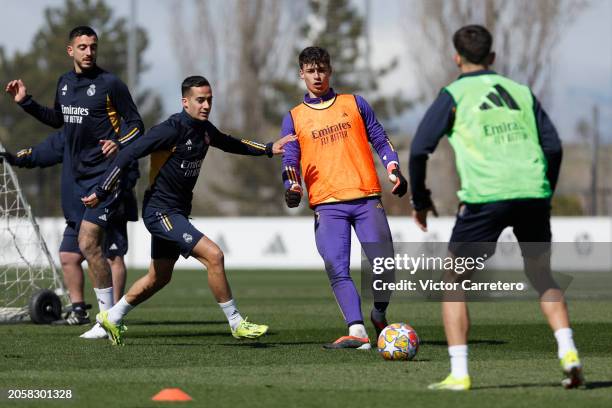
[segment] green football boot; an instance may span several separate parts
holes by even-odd
[[[124,346],[123,336],[123,332],[127,331],[127,327],[120,323],[116,324],[112,323],[108,318],[108,311],[104,311],[96,314],[96,320],[105,331],[107,333],[110,340],[113,345],[117,345]]]
[[[564,377],[561,382],[563,387],[566,389],[578,388],[584,386],[585,382],[582,371],[582,365],[576,351],[573,350],[566,352],[560,362],[563,371]]]
[[[427,389],[434,390],[439,390],[462,391],[468,391],[471,387],[471,381],[469,376],[465,376],[461,378],[457,378],[450,374],[442,382],[430,384]]]
[[[268,325],[261,325],[250,322],[247,321],[247,317],[243,320],[242,320],[236,329],[232,329],[232,337],[239,339],[255,339],[260,337],[265,334],[268,330]]]

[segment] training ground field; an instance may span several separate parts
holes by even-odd
[[[270,333],[260,341],[238,341],[231,337],[224,317],[208,290],[204,271],[177,271],[170,285],[129,315],[125,347],[114,347],[106,340],[93,341],[77,338],[84,328],[21,325],[0,325],[0,406],[131,407],[167,406],[172,404],[151,401],[151,397],[163,388],[179,387],[192,397],[193,401],[173,405],[213,407],[325,407],[329,406],[390,407],[527,407],[542,406],[569,407],[612,406],[612,301],[575,301],[569,305],[576,339],[590,384],[589,389],[565,391],[559,384],[561,378],[554,339],[543,319],[536,302],[472,303],[471,308],[473,323],[470,345],[470,367],[474,389],[468,393],[435,392],[425,389],[429,383],[443,379],[450,370],[438,303],[412,302],[392,305],[389,311],[390,320],[407,322],[414,326],[423,341],[415,362],[386,362],[375,351],[323,350],[320,345],[346,333],[324,271],[229,271],[228,275],[241,312],[256,322],[270,324]],[[74,396],[70,401],[32,400],[8,401],[6,389],[71,389]],[[144,272],[130,271],[131,282]]]

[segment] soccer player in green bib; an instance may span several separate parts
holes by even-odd
[[[437,213],[425,184],[427,159],[443,136],[447,135],[454,152],[461,185],[458,195],[461,202],[448,249],[454,257],[468,256],[477,244],[481,255],[492,255],[501,232],[510,225],[520,244],[527,276],[539,295],[541,309],[553,331],[558,344],[558,354],[564,374],[562,385],[567,389],[583,385],[582,367],[572,336],[566,304],[562,293],[550,275],[550,202],[558,177],[562,154],[561,144],[554,126],[529,88],[504,77],[489,69],[496,55],[491,51],[492,37],[485,27],[471,24],[460,29],[452,36],[456,52],[454,61],[461,72],[459,78],[443,89],[423,118],[412,143],[409,166],[414,220],[426,232],[428,212]],[[468,352],[467,339],[470,324],[467,305],[463,298],[442,301],[442,312],[452,371],[446,379],[428,387],[437,390],[469,390],[471,385],[467,361]],[[453,273],[458,281],[462,278]]]

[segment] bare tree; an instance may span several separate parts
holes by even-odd
[[[451,60],[454,51],[451,40],[454,32],[461,27],[468,24],[482,24],[490,30],[494,38],[493,49],[498,53],[494,68],[502,74],[529,85],[544,103],[548,101],[551,89],[550,84],[553,69],[552,56],[563,32],[587,3],[585,0],[444,0],[411,0],[404,4],[403,21],[407,38],[406,47],[416,73],[420,79],[422,95],[431,100],[441,88],[457,77],[457,72]]]
[[[551,82],[554,66],[552,58],[555,47],[566,28],[587,3],[583,0],[411,0],[403,4],[402,24],[405,29],[406,47],[413,73],[418,78],[420,98],[428,103],[434,100],[441,88],[457,78],[458,72],[452,60],[454,52],[452,37],[455,31],[467,24],[481,24],[488,28],[493,36],[493,50],[498,54],[493,68],[498,72],[522,83],[528,84],[545,106],[549,106],[551,91]],[[455,171],[454,156],[448,142],[444,139],[429,166],[431,178],[437,181],[432,187],[437,198],[439,211],[449,214],[455,212],[457,199],[454,193],[458,189],[459,181]]]
[[[293,60],[292,52],[299,30],[299,4],[280,0],[222,0],[185,2],[176,0],[171,6],[172,27],[171,33],[177,57],[184,75],[199,73],[205,75],[211,82],[215,91],[214,120],[222,129],[238,131],[240,136],[267,142],[278,134],[279,119],[266,117],[266,104],[274,90],[273,83],[295,71],[289,67]],[[210,182],[196,193],[207,198],[212,191],[226,201],[217,206],[217,212],[228,214],[276,214],[282,207],[282,184],[280,180],[278,162],[258,162],[255,166],[246,161],[254,159],[223,155],[211,151],[211,156],[204,165],[203,171],[228,172],[233,182]],[[208,213],[215,211],[209,202],[205,204]]]
[[[212,82],[219,96],[215,103],[215,110],[219,118],[218,122],[223,126],[258,134],[263,129],[263,104],[256,101],[265,95],[267,84],[274,78],[287,75],[287,67],[290,62],[289,54],[297,33],[297,24],[292,24],[297,8],[293,3],[280,0],[259,0],[193,1],[191,4],[176,0],[171,7],[172,28],[171,33],[182,72],[186,75],[196,72],[203,72]],[[193,12],[185,15],[185,8]]]

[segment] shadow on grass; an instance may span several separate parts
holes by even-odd
[[[504,389],[527,388],[546,388],[548,387],[561,388],[560,382],[551,382],[547,383],[528,383],[514,384],[500,385],[490,386],[476,387],[472,387],[472,390]],[[578,390],[590,390],[602,388],[608,388],[612,387],[612,381],[602,381],[588,382],[587,380],[586,386]]]
[[[587,380],[586,388],[590,390],[591,389],[608,388],[612,387],[612,381],[604,381],[588,382]]]
[[[501,389],[529,388],[546,388],[550,387],[561,388],[560,380],[559,382],[537,383],[531,383],[509,384],[500,385],[482,386],[472,387],[471,390],[474,391],[482,390]]]
[[[508,343],[507,341],[497,340],[490,340],[486,339],[484,340],[469,340],[468,343],[470,345],[503,345]],[[447,347],[447,341],[431,340],[433,341],[421,341],[419,345],[423,345],[442,346]]]
[[[259,349],[270,348],[275,347],[274,343],[263,343],[255,341],[247,341],[249,342],[233,343],[222,343],[217,345],[221,346],[240,347],[242,347],[255,349]]]
[[[209,337],[216,337],[221,336],[225,337],[232,334],[227,331],[216,331],[214,332],[192,332],[170,333],[151,333],[133,334],[129,334],[125,337],[130,338],[186,338]]]
[[[323,344],[317,341],[305,342],[277,342],[263,343],[259,341],[244,339],[242,340],[238,340],[234,343],[165,343],[161,342],[149,343],[142,343],[130,344],[134,347],[143,346],[179,346],[192,347],[215,346],[238,347],[259,349],[270,348],[286,345],[298,345]],[[167,337],[171,338],[180,337],[198,337],[203,335],[188,335],[184,336],[176,335],[158,335],[154,336],[130,336],[131,339],[140,338],[155,337],[160,338]],[[222,336],[227,336],[227,333],[223,333]]]
[[[128,342],[128,346],[133,347],[147,346],[162,347],[166,346],[171,347],[196,347],[201,348],[206,346],[209,344],[195,343],[145,343],[129,344]]]
[[[313,345],[313,344],[322,346],[323,342],[319,341],[307,341],[285,342],[269,342],[263,343],[246,339],[240,342],[232,343],[224,343],[218,345],[225,346],[261,348],[281,346],[286,346],[309,345]]]
[[[221,320],[209,321],[174,321],[170,320],[156,321],[134,320],[129,320],[127,323],[128,327],[130,325],[156,326],[175,325],[206,325],[227,324],[227,320],[219,321]]]

